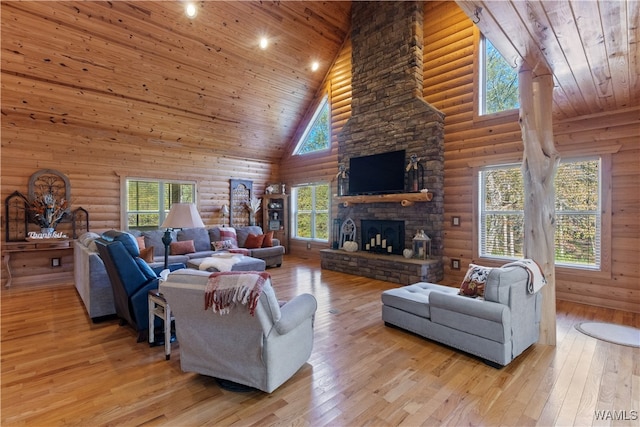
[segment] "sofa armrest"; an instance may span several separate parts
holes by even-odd
[[[477,318],[499,323],[504,321],[509,312],[509,307],[505,305],[480,299],[476,299],[463,296],[436,292],[432,292],[429,296],[429,303],[432,308],[440,308],[447,311],[455,312]]]
[[[281,307],[281,318],[274,325],[277,332],[282,335],[286,334],[293,330],[308,318],[313,316],[317,308],[317,302],[314,296],[310,294],[301,294],[289,301]]]

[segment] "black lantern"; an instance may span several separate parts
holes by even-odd
[[[421,163],[419,158],[415,155],[411,155],[409,163],[407,166],[406,170],[408,177],[408,182],[409,192],[418,192],[424,188],[424,169]]]
[[[338,182],[337,187],[337,192],[338,196],[344,196],[348,194],[348,177],[349,173],[345,166],[341,164],[339,167],[339,171],[336,177]]]
[[[340,231],[342,224],[342,220],[338,218],[334,218],[336,219],[333,219],[332,236],[332,249],[339,249],[340,245]]]

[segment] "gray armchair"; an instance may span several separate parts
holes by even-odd
[[[270,280],[265,283],[253,317],[246,306],[240,305],[232,308],[228,314],[223,315],[204,309],[205,289],[210,273],[196,270],[178,270],[169,274],[166,281],[161,281],[159,289],[166,299],[175,317],[177,339],[179,343],[181,367],[184,372],[195,372],[271,393],[297,372],[309,359],[313,344],[313,320],[317,305],[316,299],[310,294],[299,295],[280,307]]]

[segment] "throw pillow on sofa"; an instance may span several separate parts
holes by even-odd
[[[491,267],[485,267],[473,264],[469,264],[469,267],[466,273],[460,288],[459,295],[471,297],[482,297],[484,294],[484,288],[489,274],[492,269]]]
[[[141,258],[148,263],[150,263],[154,262],[154,248],[152,245],[151,247],[140,249],[140,253],[139,257]]]
[[[213,251],[226,250],[233,249],[237,248],[237,245],[231,240],[223,240],[219,241],[215,241],[211,243]]]
[[[263,244],[265,238],[264,234],[257,235],[255,234],[249,233],[245,242],[245,248],[250,249],[254,249],[261,248]]]
[[[264,239],[262,245],[262,247],[273,247],[273,240],[274,232],[272,231],[270,231],[264,235]]]
[[[170,255],[183,255],[196,252],[193,240],[186,240],[182,241],[172,242],[170,245]]]
[[[235,246],[236,247],[238,246],[238,242],[237,235],[235,228],[231,227],[219,227],[220,236],[220,240],[222,241],[227,240],[231,240]]]

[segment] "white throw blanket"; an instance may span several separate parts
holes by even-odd
[[[547,282],[543,272],[539,265],[535,261],[531,259],[523,259],[503,265],[502,267],[511,267],[515,266],[524,268],[527,272],[528,276],[528,292],[531,294],[538,292]]]
[[[231,271],[233,265],[242,260],[242,255],[234,255],[236,256],[226,257],[215,256],[204,258],[199,266],[199,270],[206,270],[211,267],[215,268],[219,271],[224,272]]]

